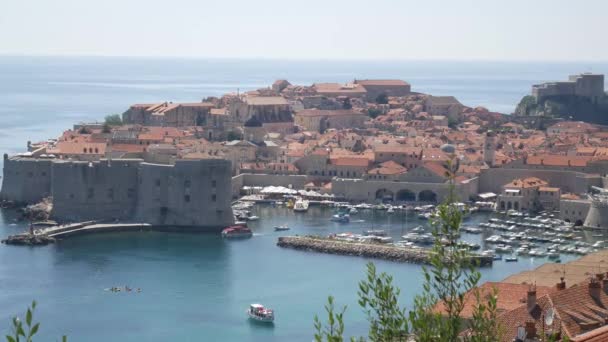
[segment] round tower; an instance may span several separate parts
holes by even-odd
[[[585,220],[584,225],[585,227],[597,229],[599,228],[608,229],[608,196],[600,194],[601,195],[594,195],[591,202],[590,208]]]
[[[484,140],[483,154],[484,158],[484,162],[490,167],[494,166],[495,162],[496,137],[496,134],[491,130],[486,133]]]

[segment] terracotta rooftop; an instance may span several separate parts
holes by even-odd
[[[363,113],[352,110],[329,110],[309,109],[305,109],[297,112],[295,115],[298,116],[312,117],[319,116],[350,116],[354,115],[361,116],[366,116]]]
[[[549,184],[545,181],[535,177],[527,177],[529,178],[521,179],[516,179],[504,185],[505,188],[522,188],[520,189],[545,186]]]
[[[368,167],[370,162],[369,159],[365,158],[343,157],[338,157],[340,158],[335,158],[330,160],[331,165],[342,166],[349,166],[364,167]]]

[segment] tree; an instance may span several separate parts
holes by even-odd
[[[228,132],[227,137],[226,136],[227,141],[239,140],[241,139],[241,135],[238,133],[233,131],[229,131],[231,132]]]
[[[388,98],[387,94],[383,93],[381,93],[376,97],[375,102],[378,104],[388,104]]]
[[[342,107],[344,108],[342,109],[352,109],[352,105],[350,101],[350,97],[349,99],[348,97],[344,99]]]
[[[109,126],[121,126],[122,124],[122,120],[120,115],[118,114],[113,114],[105,117],[105,124]]]
[[[6,342],[18,342],[22,341],[21,338],[26,342],[31,342],[34,335],[38,332],[41,323],[33,323],[33,314],[36,307],[36,303],[34,300],[29,308],[28,306],[26,313],[25,326],[23,323],[18,317],[13,317],[12,321],[12,325],[13,331],[11,335],[6,335]],[[62,342],[67,342],[67,336],[62,336]]]
[[[369,108],[368,110],[368,114],[371,118],[375,118],[382,114],[382,111],[380,109],[376,108]]]

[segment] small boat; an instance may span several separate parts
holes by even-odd
[[[389,207],[387,210],[387,213],[391,214],[395,212],[393,211],[395,211],[393,207]]]
[[[269,323],[273,323],[274,319],[274,310],[267,308],[260,304],[250,304],[250,308],[246,311],[250,319],[260,322]]]
[[[259,220],[259,217],[255,215],[249,215],[251,216],[247,216],[245,219],[248,221],[255,221]]]
[[[336,214],[332,216],[331,221],[335,222],[344,223],[348,223],[350,220],[350,218],[348,214],[339,213],[341,214]]]
[[[234,225],[226,228],[222,230],[221,234],[223,238],[229,238],[233,239],[240,238],[248,238],[252,237],[253,233],[252,233],[251,229],[243,225]]]
[[[274,229],[276,231],[285,231],[290,229],[290,227],[289,227],[285,224],[280,226],[275,226]]]
[[[293,207],[293,211],[296,212],[304,212],[308,211],[309,206],[309,202],[306,200],[300,199],[296,201]]]
[[[355,207],[351,207],[349,210],[349,214],[351,215],[355,215],[359,212],[358,211]]]
[[[505,262],[517,262],[518,260],[519,259],[515,256],[516,257],[509,257],[505,258]]]

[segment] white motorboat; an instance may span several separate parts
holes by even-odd
[[[305,212],[307,211],[309,207],[309,203],[307,200],[299,199],[295,202],[295,203],[293,207],[294,212]]]
[[[358,211],[355,207],[351,207],[349,210],[349,214],[351,215],[355,215],[359,212]]]
[[[285,231],[290,229],[290,227],[289,227],[285,224],[280,226],[275,226],[274,229],[276,231]]]
[[[260,322],[269,323],[273,323],[274,319],[274,312],[272,309],[266,308],[261,304],[250,304],[250,308],[246,311],[250,319]]]

